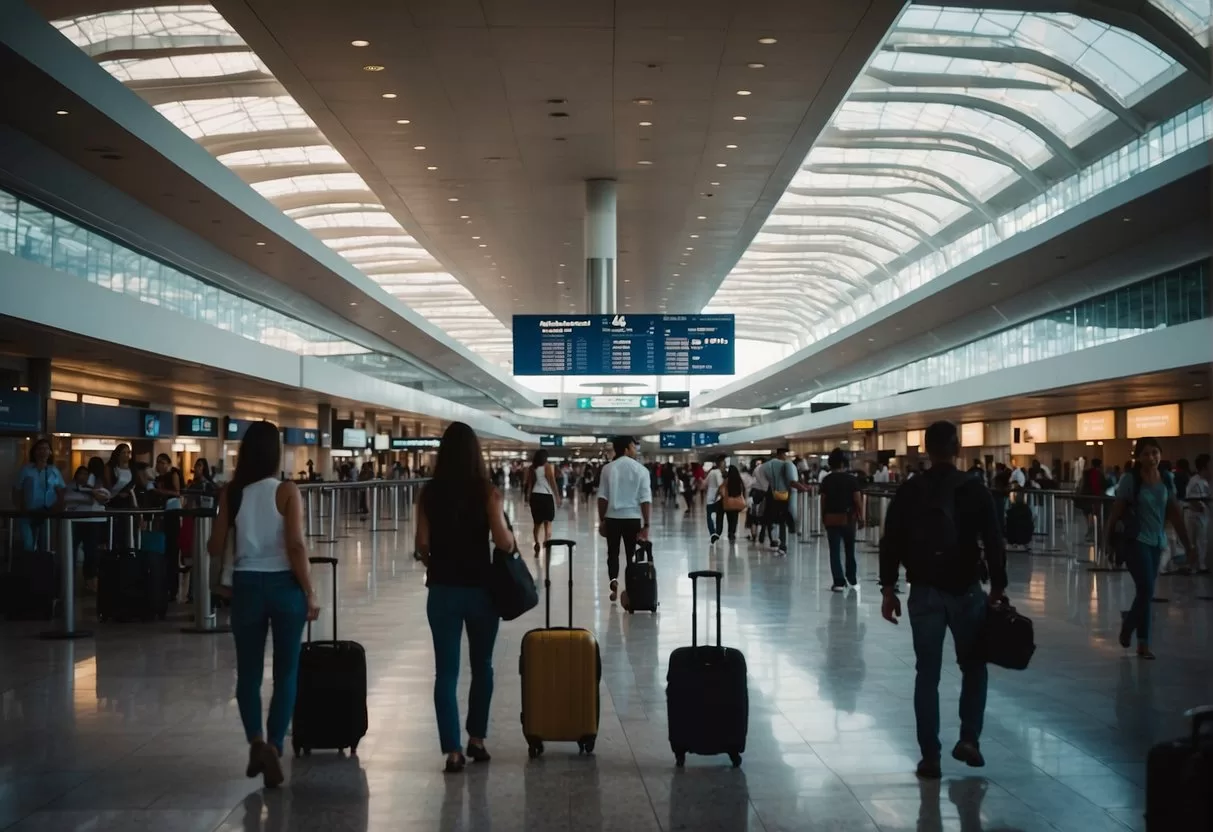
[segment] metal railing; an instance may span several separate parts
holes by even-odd
[[[305,536],[320,538],[319,542],[333,544],[348,536],[346,530],[351,527],[351,518],[366,516],[369,521],[369,532],[398,531],[402,517],[406,522],[412,519],[418,491],[428,479],[392,480],[377,479],[357,482],[326,482],[300,483],[299,488],[304,497],[305,521]],[[384,526],[385,521],[390,521],[391,526]]]

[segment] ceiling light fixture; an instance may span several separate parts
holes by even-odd
[[[765,45],[771,45],[777,43],[777,39],[773,37],[763,37],[758,39],[758,43]]]
[[[450,202],[454,203],[459,201],[460,200],[456,197],[451,197],[447,198],[447,201]]]
[[[384,70],[385,68],[383,65],[369,64],[363,66],[363,70],[369,72],[379,72]]]
[[[672,277],[680,277],[680,273],[673,273]]]
[[[416,151],[423,151],[427,149],[427,146],[423,145],[417,145],[412,148]]]
[[[349,302],[349,306],[354,307],[355,307],[359,304],[356,302]]]
[[[709,183],[709,184],[713,186],[719,186],[721,183],[717,181],[713,181]]]
[[[716,167],[720,168],[724,168],[727,167],[727,163],[716,163]]]
[[[652,122],[648,121],[640,121],[638,126],[644,127],[648,127],[652,126]]]
[[[565,281],[563,280],[560,280],[556,281],[557,285],[564,285]]]
[[[428,167],[427,165],[427,170],[431,171],[435,171],[438,170],[438,167],[433,165],[429,165]]]
[[[747,68],[754,69],[762,69],[766,67],[766,64],[761,62],[747,62]]]
[[[684,249],[687,251],[693,251],[694,249],[694,247],[688,246]]]
[[[65,116],[69,114],[69,111],[61,109],[60,110],[56,110],[55,114],[58,116]]]
[[[690,238],[695,239],[699,238],[700,235],[698,234],[689,234]]]
[[[460,215],[459,218],[463,220],[467,220],[470,218],[469,215]]]
[[[639,165],[643,165],[646,166],[654,164],[649,160],[640,160],[636,163]]]
[[[739,145],[733,144],[727,144],[725,149],[737,149]]]
[[[411,123],[412,122],[408,119],[398,119],[397,118],[396,123],[400,125],[407,125]]]
[[[645,106],[652,105],[654,100],[650,98],[633,98],[633,103],[638,105]]]
[[[479,246],[477,247],[483,248],[487,248],[487,244],[481,243],[477,245]]]
[[[707,219],[706,215],[700,215],[696,217],[699,220],[705,220]]]
[[[370,44],[370,42],[366,40],[351,40],[351,45],[355,47],[368,47]]]
[[[743,90],[737,90],[736,93],[739,96],[748,96],[752,94],[751,90],[747,90],[741,89]]]
[[[479,240],[482,238],[479,236],[472,236],[472,239],[475,240]]]
[[[267,244],[266,242],[262,241],[257,241],[256,244],[258,246],[266,246]]]
[[[398,97],[396,93],[387,92],[389,93],[382,93],[380,98],[389,99],[394,99]]]
[[[736,115],[731,118],[735,121],[742,122],[747,121],[747,117],[743,115]]]

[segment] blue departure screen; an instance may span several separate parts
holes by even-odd
[[[693,432],[682,432],[662,431],[659,437],[659,445],[661,449],[680,450],[678,449],[688,450],[692,448],[693,444]]]
[[[707,447],[719,444],[720,440],[720,432],[694,432],[692,439],[694,447]]]
[[[735,371],[735,320],[733,315],[618,315],[585,316],[539,315],[516,315],[513,320],[514,374],[522,376],[557,375],[733,375]]]

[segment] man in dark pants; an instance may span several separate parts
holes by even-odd
[[[615,458],[602,469],[599,478],[598,501],[599,532],[607,540],[610,599],[614,603],[618,597],[619,552],[622,543],[628,565],[632,563],[637,540],[647,540],[652,498],[650,474],[636,458],[637,450],[635,439],[629,435],[613,439]]]
[[[988,676],[984,658],[977,652],[988,605],[1000,603],[1007,584],[1005,548],[992,497],[981,481],[956,470],[955,461],[961,447],[955,424],[937,421],[926,430],[925,441],[932,468],[901,485],[888,508],[885,530],[880,549],[880,575],[883,594],[882,616],[895,625],[902,612],[896,589],[900,566],[904,565],[911,588],[907,604],[917,662],[914,701],[918,740],[922,755],[916,774],[925,779],[941,778],[940,720],[938,691],[946,630],[951,630],[962,675],[962,687],[959,706],[960,736],[951,756],[973,767],[985,766],[979,745],[987,696]],[[988,600],[980,584],[987,566],[991,588]]]

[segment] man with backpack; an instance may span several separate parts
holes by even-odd
[[[955,462],[961,448],[955,424],[940,420],[925,430],[926,451],[931,460],[931,469],[901,485],[888,507],[884,537],[880,546],[880,579],[883,593],[882,616],[895,625],[903,612],[895,590],[902,564],[911,587],[907,604],[917,662],[914,701],[918,740],[922,755],[916,774],[925,779],[941,778],[940,716],[938,691],[946,630],[951,630],[962,675],[959,711],[961,724],[960,738],[952,751],[952,757],[974,768],[984,765],[979,743],[984,717],[988,680],[986,664],[980,652],[980,641],[988,606],[1002,602],[1007,582],[1005,548],[993,500],[984,483],[956,469]],[[992,587],[988,598],[980,585],[987,572]]]

